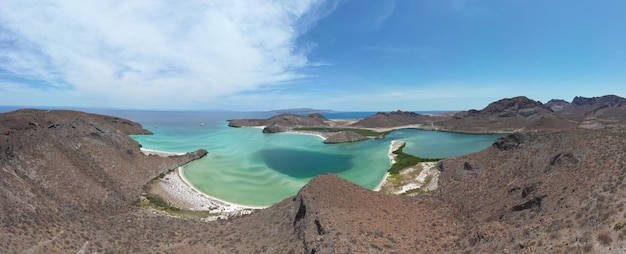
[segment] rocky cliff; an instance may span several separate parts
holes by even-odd
[[[545,104],[545,105],[549,107],[555,112],[557,112],[570,105],[570,103],[564,100],[560,99],[552,99]]]

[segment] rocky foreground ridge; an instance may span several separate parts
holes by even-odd
[[[208,152],[201,150],[180,156],[167,157],[147,156],[140,152],[140,145],[130,138],[128,134],[151,134],[139,125],[126,119],[68,111],[19,110],[0,115],[0,194],[0,253],[31,251],[38,253],[77,251],[84,245],[93,251],[98,250],[94,245],[86,244],[96,238],[104,239],[107,234],[113,237],[124,237],[116,232],[125,228],[121,223],[109,228],[108,220],[116,216],[124,216],[138,212],[134,203],[143,192],[143,185],[157,175],[204,156]],[[110,244],[108,250],[115,250]]]
[[[0,203],[0,253],[130,252],[144,253],[416,253],[622,253],[626,251],[626,129],[593,130],[574,128],[513,133],[498,140],[490,147],[478,153],[446,159],[438,162],[440,189],[417,197],[390,196],[371,191],[332,175],[319,176],[302,188],[298,194],[268,208],[228,221],[204,222],[177,218],[147,210],[134,204],[143,191],[142,186],[157,175],[203,155],[204,151],[169,158],[142,155],[139,145],[126,135],[145,132],[140,126],[125,119],[67,111],[21,110],[0,115]]]

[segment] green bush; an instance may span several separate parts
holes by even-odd
[[[388,172],[392,175],[398,174],[401,170],[415,165],[421,162],[435,162],[441,160],[441,158],[423,158],[408,154],[404,153],[403,150],[406,144],[404,144],[393,152],[396,156],[396,162],[389,168]]]
[[[293,130],[300,131],[308,131],[329,132],[351,131],[353,132],[363,136],[384,138],[385,136],[391,132],[392,131],[380,132],[372,131],[372,130],[353,128],[342,128],[320,127],[302,127],[300,128],[296,128]]]

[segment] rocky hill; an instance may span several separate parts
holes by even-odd
[[[574,128],[576,125],[567,120],[557,116],[551,108],[537,101],[535,101],[523,96],[508,98],[497,101],[490,104],[482,110],[474,110],[464,111],[454,114],[451,119],[438,122],[434,124],[437,128],[456,131],[485,132],[508,132],[526,130],[559,129],[565,129]]]
[[[312,126],[319,127],[329,126],[325,117],[318,113],[314,113],[306,116],[291,114],[282,114],[266,119],[234,119],[228,121],[230,127],[246,127],[265,126],[264,132],[269,133],[282,132],[287,131],[295,127],[305,126],[310,127]]]
[[[127,134],[149,134],[141,126],[126,119],[68,111],[19,110],[14,112],[0,114],[0,204],[0,240],[0,252],[7,253],[30,250],[43,253],[68,248],[76,252],[85,241],[90,241],[91,227],[95,227],[109,217],[133,211],[133,204],[143,192],[142,186],[155,176],[205,155],[207,151],[199,151],[181,156],[166,158],[155,156],[147,156],[140,152],[138,143],[129,138]],[[49,242],[58,238],[57,249],[49,249]]]
[[[329,144],[333,144],[349,142],[355,142],[369,139],[369,138],[351,131],[340,131],[338,132],[329,134],[327,138],[324,141],[324,143]]]
[[[623,253],[626,249],[624,242],[626,235],[626,181],[626,146],[624,133],[577,129],[579,130],[514,133],[495,142],[492,147],[478,153],[444,160],[438,166],[442,172],[440,176],[440,188],[435,195],[445,202],[455,206],[458,218],[464,221],[466,234],[464,244],[471,253],[517,252],[530,253]]]
[[[571,104],[568,105],[558,112],[558,115],[570,119],[581,121],[604,121],[608,123],[613,122],[618,122],[623,123],[626,118],[626,99],[615,95],[605,95],[607,96],[587,98],[578,96],[574,98]]]
[[[442,116],[434,116],[428,115],[418,114],[414,112],[407,112],[398,110],[394,112],[379,112],[374,115],[370,116],[359,121],[355,123],[351,124],[351,126],[363,128],[389,128],[413,125],[420,124],[427,124],[429,125],[433,122],[442,120]]]

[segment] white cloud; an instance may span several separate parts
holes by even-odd
[[[325,3],[320,0],[296,1],[140,1],[51,1],[5,0],[0,3],[0,69],[17,78],[46,81],[52,94],[80,96],[86,99],[75,98],[72,102],[82,104],[112,103],[122,106],[168,108],[201,107],[203,101],[209,101],[218,97],[302,78],[301,69],[310,65],[305,52],[299,49],[296,42],[299,35],[331,12],[337,5]],[[0,83],[0,90],[29,93],[41,90],[30,84],[16,89],[20,82],[13,81]],[[65,92],[70,87],[73,93]],[[10,96],[3,92],[5,99]]]

